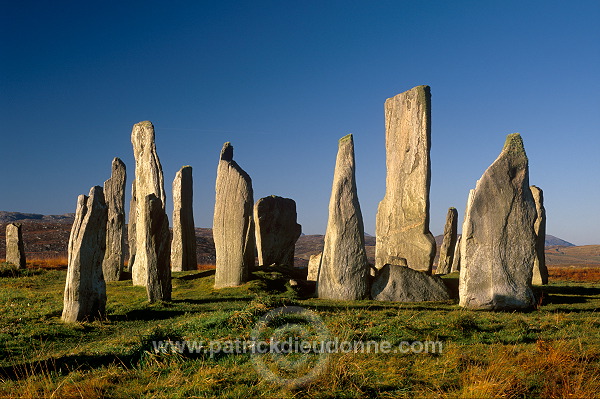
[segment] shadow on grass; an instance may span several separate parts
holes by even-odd
[[[194,299],[187,299],[173,300],[172,303],[177,304],[177,303],[200,304],[214,303],[227,302],[240,302],[249,301],[253,298],[250,295],[245,297],[216,297],[212,298]]]
[[[578,304],[587,303],[589,300],[598,299],[597,296],[600,296],[600,287],[565,286],[544,286],[542,287],[535,287],[534,290],[537,298],[542,298],[542,304],[545,305]]]
[[[177,310],[140,309],[136,309],[128,312],[124,314],[114,315],[108,315],[108,319],[112,321],[142,321],[161,320],[173,318],[182,315],[186,313],[185,311]]]
[[[207,270],[198,273],[186,275],[178,277],[173,277],[173,279],[186,280],[194,280],[215,275],[215,270]]]

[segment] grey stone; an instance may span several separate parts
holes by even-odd
[[[146,287],[149,302],[164,301],[170,301],[172,288],[170,261],[170,237],[169,222],[161,200],[154,194],[150,194],[145,197],[142,208],[145,212],[144,217],[144,225],[148,227],[145,231],[147,235],[144,241],[146,248],[138,247],[145,255],[148,263]]]
[[[125,198],[126,168],[125,164],[118,158],[114,158],[112,162],[112,169],[111,178],[104,182],[104,189],[105,201],[108,207],[107,238],[105,257],[103,263],[103,272],[105,281],[119,281],[122,275],[124,260],[125,230]]]
[[[89,196],[82,195],[78,196],[75,220],[71,230],[68,247],[68,266],[64,296],[64,305],[61,319],[66,322],[78,322],[105,316],[106,294],[106,288],[102,268],[106,245],[106,228],[108,216],[108,208],[105,201],[102,187],[96,186],[90,190]]]
[[[259,265],[272,265],[272,264],[293,266],[294,262],[294,258],[295,244],[301,234],[302,228],[297,222],[296,204],[294,200],[277,196],[269,196],[258,200],[254,206],[254,214],[256,245],[257,249]]]
[[[387,264],[377,272],[371,288],[371,295],[374,300],[383,301],[412,302],[437,301],[442,301],[449,300],[450,296],[446,287],[442,279],[438,276],[433,276],[429,275],[424,272],[414,270],[406,266],[400,265],[391,265]]]
[[[136,196],[136,183],[135,178],[132,183],[132,196],[130,202],[129,218],[129,222],[127,228],[128,245],[129,251],[128,267],[130,272],[135,262],[136,248],[136,217],[137,219],[136,205],[137,201]]]
[[[196,242],[193,209],[193,189],[192,166],[183,166],[177,173],[173,183],[173,235],[171,247],[171,267],[172,271],[176,271],[197,270],[196,249]]]
[[[247,281],[250,270],[255,265],[255,243],[253,213],[253,194],[251,177],[233,160],[233,147],[228,141],[222,148],[217,171],[216,186],[216,194],[213,227],[213,236],[215,244],[216,258],[215,288],[238,286]]]
[[[6,227],[6,262],[15,266],[20,269],[27,267],[26,266],[26,261],[22,231],[22,225],[19,223],[9,223]]]
[[[460,271],[461,255],[460,251],[461,243],[461,237],[463,237],[459,235],[456,241],[454,255],[452,263],[451,271],[452,273]]]
[[[355,174],[355,163],[353,137],[349,134],[339,140],[338,149],[329,207],[329,214],[323,251],[317,285],[318,298],[341,300],[356,300],[368,297],[369,283],[369,268],[365,249],[363,220],[357,193]]]
[[[536,239],[533,227],[536,216],[535,203],[529,186],[528,169],[528,161],[520,134],[516,133],[507,136],[503,150],[491,166],[486,170],[469,195],[462,232],[461,248],[460,293],[460,306],[471,309],[506,310],[530,308],[534,303],[534,297],[531,287],[533,265],[536,256],[535,247]]]
[[[147,220],[145,216],[149,212],[143,207],[148,203],[145,199],[147,195],[154,194],[160,199],[164,210],[165,204],[165,197],[163,173],[156,149],[154,128],[151,122],[143,121],[134,125],[131,138],[135,160],[135,192],[137,200],[136,207],[136,221],[135,225],[136,235],[135,245],[136,249],[134,262],[131,266],[133,285],[146,286],[149,261],[143,249],[147,247],[146,239],[148,235],[149,226],[145,224]],[[170,245],[170,238],[166,240]]]
[[[430,153],[431,133],[430,86],[418,86],[385,101],[386,142],[386,192],[384,198],[379,204],[376,221],[376,258],[375,265],[377,270],[386,264],[398,264],[400,258],[405,258],[409,267],[416,270],[431,272],[436,249],[435,239],[429,230]]]
[[[445,227],[444,228],[444,236],[440,251],[440,254],[436,274],[447,274],[451,272],[457,238],[458,211],[453,207],[448,209]]]
[[[546,215],[544,205],[543,192],[538,186],[530,186],[536,207],[536,219],[534,225],[534,230],[536,237],[536,256],[534,260],[532,283],[536,285],[544,285],[548,283],[548,271],[545,260],[545,247],[546,225]]]
[[[308,268],[307,281],[317,281],[318,279],[319,270],[321,262],[322,254],[323,253],[317,253],[319,254],[312,255],[310,256],[308,264]]]

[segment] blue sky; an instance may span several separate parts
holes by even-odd
[[[333,1],[159,2],[153,1],[53,2],[1,1],[0,18],[0,149],[2,156],[0,210],[50,214],[75,212],[76,197],[109,178],[111,158],[118,156],[127,164],[130,180],[135,170],[130,138],[132,124],[150,119],[156,127],[158,153],[162,163],[168,196],[175,173],[183,165],[193,165],[196,226],[211,227],[216,167],[222,143],[231,140],[235,149],[234,159],[251,175],[256,199],[273,194],[294,198],[305,234],[324,233],[338,139],[350,132],[355,134],[358,191],[367,233],[374,234],[376,208],[385,191],[384,100],[422,83],[432,86],[432,131],[431,232],[441,234],[448,206],[456,207],[462,220],[468,192],[499,153],[508,133],[521,132],[530,161],[530,182],[544,189],[549,233],[577,244],[600,244],[600,24],[600,2],[594,1]]]

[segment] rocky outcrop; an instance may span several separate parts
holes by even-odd
[[[409,268],[431,273],[436,247],[435,240],[429,229],[430,156],[431,130],[430,86],[418,86],[385,101],[386,143],[386,166],[387,172],[385,197],[379,204],[376,221],[376,269],[386,264],[397,264],[405,258]]]
[[[458,211],[453,207],[448,209],[445,227],[444,228],[444,235],[442,244],[440,250],[440,254],[436,274],[447,274],[451,272],[457,238]]]
[[[143,249],[148,247],[146,240],[150,227],[146,225],[148,210],[143,208],[148,202],[144,200],[148,195],[153,194],[160,200],[164,210],[165,204],[165,197],[163,173],[156,149],[154,128],[151,122],[145,121],[134,125],[131,138],[136,163],[135,172],[135,193],[137,201],[136,205],[135,242],[135,260],[131,267],[133,283],[135,285],[146,285],[149,261]],[[168,237],[166,241],[170,244]]]
[[[535,203],[536,209],[536,219],[534,225],[534,230],[536,238],[536,255],[533,268],[532,283],[536,285],[544,285],[548,283],[548,270],[545,261],[545,248],[546,226],[546,217],[544,205],[543,192],[538,186],[530,186]]]
[[[353,300],[367,298],[369,286],[368,282],[369,272],[364,240],[364,229],[362,216],[356,188],[354,147],[352,134],[339,139],[338,149],[329,207],[329,215],[317,286],[318,298],[341,300]]]
[[[215,288],[237,286],[247,281],[250,269],[254,267],[255,259],[255,243],[253,213],[253,194],[251,177],[233,160],[233,147],[228,141],[222,148],[217,172],[215,205],[213,227],[213,236],[215,244],[216,258]]]
[[[254,215],[256,244],[258,256],[258,264],[268,266],[273,264],[293,266],[294,262],[294,256],[295,244],[301,234],[302,228],[297,222],[296,204],[294,200],[277,196],[270,196],[258,200],[254,206]]]
[[[106,228],[108,216],[108,208],[105,201],[102,187],[96,186],[90,190],[89,196],[82,195],[78,196],[75,220],[70,234],[68,250],[68,266],[64,298],[64,305],[61,319],[66,322],[76,322],[103,317],[105,313],[106,297],[106,288],[102,268],[106,245]]]
[[[6,262],[15,266],[21,269],[26,267],[26,261],[22,231],[22,224],[18,223],[9,223],[6,227]]]
[[[435,301],[442,301],[449,300],[450,296],[446,287],[442,279],[438,276],[433,276],[429,275],[424,272],[417,271],[402,265],[391,265],[387,264],[377,272],[371,288],[371,293],[372,299],[380,301],[414,302]]]
[[[534,296],[531,289],[532,270],[536,255],[535,248],[536,239],[533,227],[536,216],[535,203],[529,186],[528,161],[520,134],[516,133],[508,136],[502,152],[494,162],[485,172],[469,195],[462,232],[461,248],[460,293],[460,306],[472,309],[484,309],[505,310],[530,308],[534,303]]]
[[[112,169],[111,178],[104,182],[104,191],[105,201],[108,208],[108,217],[106,239],[107,239],[105,255],[103,263],[103,272],[105,281],[119,281],[121,278],[124,262],[125,228],[125,198],[126,168],[125,164],[118,158],[114,158],[112,162]]]
[[[139,251],[144,253],[146,257],[148,268],[146,286],[148,298],[149,302],[164,301],[170,301],[172,288],[171,281],[170,254],[170,237],[169,222],[163,206],[162,201],[153,194],[146,196],[141,207],[144,211],[143,217],[145,226],[147,226],[146,235],[144,242],[146,246],[144,248],[138,247]]]
[[[171,247],[171,267],[172,271],[176,271],[197,270],[196,251],[196,242],[193,209],[193,191],[192,166],[183,166],[177,173],[172,185],[173,189],[173,235]]]
[[[319,254],[312,255],[310,256],[308,264],[308,268],[307,281],[317,281],[318,279],[320,265],[321,263],[322,253],[317,253]]]

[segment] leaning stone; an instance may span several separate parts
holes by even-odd
[[[297,222],[296,204],[294,200],[277,196],[270,196],[258,200],[254,206],[254,216],[256,243],[259,265],[272,265],[272,264],[293,266],[294,262],[294,258],[295,244],[301,234],[301,226]]]
[[[136,207],[136,238],[135,242],[136,250],[134,263],[131,267],[133,284],[144,286],[147,281],[147,277],[149,261],[146,253],[142,250],[148,246],[145,241],[148,236],[148,231],[150,227],[145,224],[146,220],[145,216],[149,211],[143,208],[148,202],[144,200],[148,195],[153,194],[160,200],[164,210],[165,204],[165,196],[163,174],[162,168],[156,151],[154,127],[150,121],[144,121],[134,125],[131,138],[135,160],[135,178],[136,186],[135,193],[138,200]],[[167,238],[169,245],[171,241]]]
[[[431,98],[429,86],[418,86],[387,100],[385,104],[386,142],[386,193],[378,208],[376,222],[376,256],[375,265],[378,269],[387,264],[398,264],[400,258],[405,258],[410,268],[431,273],[436,247],[435,239],[429,230],[430,154],[431,132]]]
[[[461,241],[461,237],[463,237],[459,235],[456,241],[454,255],[452,263],[451,271],[452,273],[460,271],[461,255],[460,251]]]
[[[539,187],[532,186],[530,187],[536,206],[536,214],[537,216],[534,225],[534,229],[536,236],[536,256],[534,260],[532,283],[536,285],[543,285],[548,284],[548,270],[545,261],[545,246],[546,224],[546,217],[544,205],[543,192]]]
[[[433,276],[429,275],[424,272],[417,271],[402,265],[390,265],[388,264],[379,270],[373,282],[371,289],[371,295],[374,300],[383,301],[412,302],[439,301],[449,300],[450,296],[446,287],[442,279],[438,276]]]
[[[108,211],[105,201],[102,187],[96,186],[90,190],[89,196],[82,195],[78,197],[75,219],[71,230],[68,248],[68,266],[64,297],[64,305],[61,319],[66,322],[76,322],[103,317],[105,313],[106,297],[106,288],[102,268],[106,245],[106,230]]]
[[[196,242],[193,209],[193,191],[192,166],[183,166],[177,173],[173,183],[173,235],[171,247],[171,267],[172,271],[178,271],[197,270],[196,249]]]
[[[162,201],[153,194],[145,196],[143,209],[145,210],[144,219],[144,225],[148,226],[147,235],[144,241],[147,244],[145,248],[138,248],[144,252],[148,263],[146,287],[149,302],[164,301],[170,301],[172,288],[171,281],[170,254],[170,237],[169,222],[163,206]]]
[[[520,134],[516,133],[508,136],[502,152],[494,162],[485,172],[477,183],[476,188],[470,192],[465,213],[465,218],[462,230],[460,284],[460,306],[471,309],[483,309],[506,310],[529,308],[535,303],[531,285],[533,266],[536,255],[535,248],[536,239],[533,227],[536,216],[535,203],[529,186],[528,169],[528,161]]]
[[[103,272],[105,281],[119,281],[122,275],[124,260],[125,228],[125,198],[126,168],[124,163],[118,158],[114,158],[112,162],[112,171],[111,178],[104,182],[104,188],[105,200],[108,207],[107,238],[105,257],[103,263]]]
[[[233,160],[233,147],[228,141],[222,148],[217,172],[215,205],[213,227],[213,236],[215,244],[216,258],[215,288],[238,286],[247,281],[250,270],[255,265],[255,243],[253,213],[253,194],[251,177]]]
[[[447,274],[451,272],[457,238],[457,233],[458,211],[453,207],[448,209],[443,240],[441,247],[437,270],[436,268],[436,274]]]
[[[322,254],[323,253],[317,253],[319,254],[312,255],[310,256],[308,264],[308,270],[307,281],[317,281],[318,279],[319,270],[321,262]]]
[[[317,285],[318,298],[341,300],[356,300],[368,297],[369,283],[369,268],[365,249],[363,221],[357,193],[355,174],[355,163],[353,137],[349,134],[339,140],[336,163],[329,206],[329,214],[324,246]]]
[[[22,224],[10,223],[6,227],[6,262],[15,266],[20,269],[26,268],[26,261],[22,231]]]

